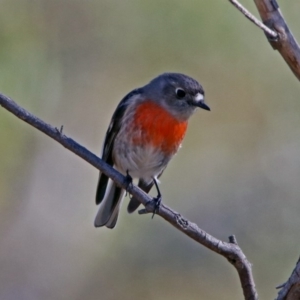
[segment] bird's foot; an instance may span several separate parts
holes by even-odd
[[[156,195],[158,196],[152,199],[154,200],[152,200],[154,203],[154,208],[152,216],[152,220],[153,219],[155,214],[158,213],[159,209],[162,199],[161,195],[159,194],[160,195]]]
[[[154,208],[152,218],[153,219],[155,214],[158,213],[159,209],[162,199],[162,198],[159,187],[158,186],[157,180],[154,176],[153,181],[155,186],[157,190],[157,194],[158,193],[156,197],[152,200],[154,203]]]

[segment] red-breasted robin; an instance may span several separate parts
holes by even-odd
[[[179,73],[165,73],[155,78],[149,83],[143,87],[133,90],[122,99],[115,111],[105,137],[102,155],[103,160],[114,167],[129,178],[139,178],[138,186],[148,194],[154,183],[158,191],[157,204],[160,199],[160,193],[157,184],[157,179],[161,176],[167,165],[179,148],[186,132],[188,120],[198,107],[207,110],[211,109],[204,103],[204,91],[202,87],[195,79]],[[105,226],[109,228],[115,228],[121,203],[125,191],[116,185],[105,175],[100,173],[96,197],[96,204],[101,204],[94,223],[96,227]],[[138,208],[141,203],[132,196],[127,209],[130,214]]]

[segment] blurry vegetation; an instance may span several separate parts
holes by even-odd
[[[193,118],[183,147],[164,174],[161,186],[165,202],[204,229],[222,239],[234,233],[251,262],[261,299],[275,298],[275,285],[285,280],[299,254],[300,205],[298,184],[300,176],[300,113],[299,84],[280,56],[270,48],[262,33],[239,14],[225,1],[166,0],[162,1],[70,0],[0,0],[0,90],[34,113],[55,126],[63,125],[66,133],[96,153],[100,153],[101,144],[113,110],[124,94],[146,82],[161,72],[176,71],[191,75],[202,83],[212,112],[197,112]],[[7,299],[158,299],[238,299],[242,297],[237,276],[226,261],[192,242],[158,218],[127,214],[124,208],[119,223],[115,230],[93,229],[93,219],[95,214],[94,195],[98,176],[97,171],[46,137],[0,108],[0,299]],[[296,38],[300,39],[299,2],[280,2],[281,8]],[[253,2],[244,0],[245,4],[255,13]]]

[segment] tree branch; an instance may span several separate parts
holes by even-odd
[[[282,15],[276,0],[254,0],[263,22],[270,31],[264,29],[267,38],[274,50],[278,50],[281,55],[284,59],[296,77],[300,80],[300,48],[297,42],[284,19],[283,15]],[[258,25],[253,19],[255,19],[237,0],[228,0],[233,4],[249,19],[257,25]],[[270,32],[273,31],[277,33],[277,38]],[[250,15],[253,17],[253,18],[248,17]]]
[[[242,14],[257,26],[261,29],[268,35],[273,38],[276,39],[278,38],[278,34],[273,30],[272,30],[265,25],[260,21],[253,15],[244,7],[236,0],[229,0]]]
[[[290,277],[287,282],[278,287],[276,287],[281,289],[278,294],[278,296],[275,300],[298,300],[300,297],[300,258],[299,258],[293,271]]]
[[[63,134],[62,127],[58,129],[46,123],[21,107],[12,100],[4,95],[0,94],[0,105],[21,119],[55,140],[66,148],[80,157],[89,163],[109,177],[119,186],[125,189],[145,206],[145,209],[141,210],[139,214],[149,213],[154,211],[154,203],[150,197],[140,189],[132,184],[128,186],[126,177],[121,174],[95,155],[72,139]],[[231,236],[228,243],[217,239],[199,228],[196,224],[192,223],[170,208],[161,204],[157,213],[159,215],[180,231],[202,245],[226,258],[236,269],[238,273],[243,291],[246,300],[254,300],[258,299],[252,274],[251,265],[237,243],[235,237]]]
[[[251,21],[264,30],[267,38],[274,50],[278,50],[296,77],[300,80],[300,48],[296,40],[289,29],[287,24],[284,19],[284,18],[279,9],[279,6],[275,0],[254,0],[262,20],[264,24],[268,26],[266,30],[258,24],[259,21],[236,0],[228,0],[237,8]],[[281,289],[276,300],[300,300],[300,258],[288,281],[276,288]],[[277,37],[273,36],[268,30],[273,30],[277,33]]]

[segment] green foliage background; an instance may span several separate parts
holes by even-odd
[[[161,1],[71,0],[0,0],[0,91],[10,96],[27,109],[57,127],[64,125],[64,132],[96,153],[100,153],[101,144],[112,113],[122,97],[133,88],[143,85],[160,73],[167,71],[183,72],[197,78],[205,88],[207,101],[213,112],[198,111],[191,120],[189,130],[181,150],[163,175],[161,186],[164,202],[215,236],[225,240],[234,233],[251,262],[261,299],[272,299],[276,294],[275,286],[285,281],[299,255],[300,202],[299,197],[300,162],[300,114],[299,83],[278,54],[272,50],[262,33],[241,15],[226,1],[165,0]],[[98,172],[50,139],[17,119],[6,111],[0,108],[0,299],[104,299],[157,299],[242,299],[242,294],[236,273],[225,260],[188,239],[158,217],[130,215],[123,208],[117,228],[113,230],[93,228],[93,220],[97,209],[94,203]],[[300,39],[299,1],[280,1],[281,8],[296,37]],[[256,13],[253,2],[244,0],[246,6]]]

